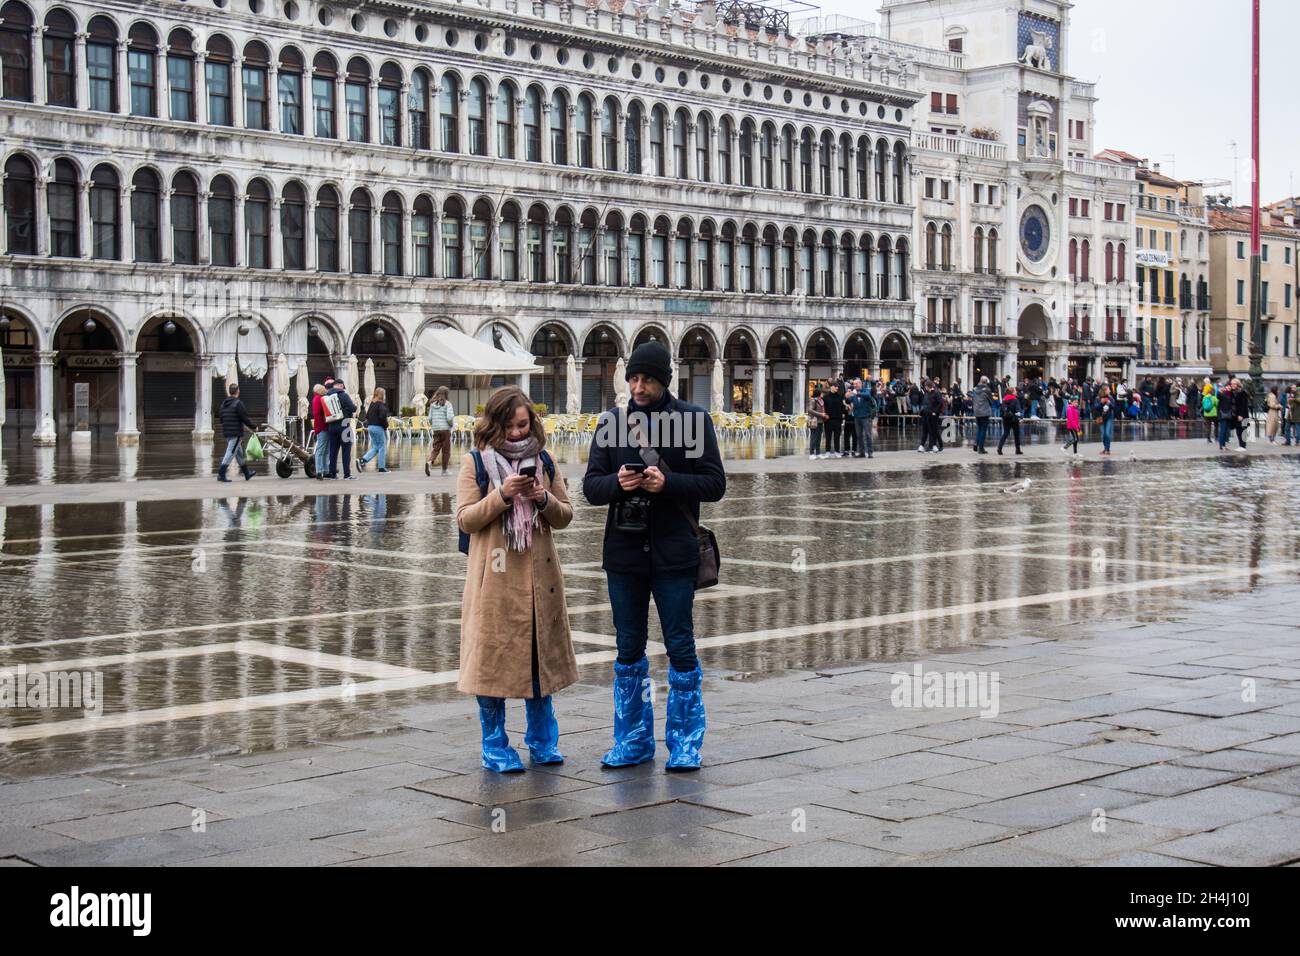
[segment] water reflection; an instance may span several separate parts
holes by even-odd
[[[264,749],[379,726],[398,708],[421,701],[460,698],[450,683],[345,698],[345,679],[364,689],[375,663],[435,676],[456,668],[464,558],[457,553],[451,494],[298,496],[279,494],[258,498],[0,508],[0,667],[94,658],[105,676],[109,717],[123,726],[17,739],[27,728],[81,718],[76,712],[10,710],[0,715],[0,772],[33,775],[224,749]],[[1010,495],[1008,471],[980,461],[931,467],[924,472],[733,475],[725,503],[705,510],[724,552],[724,587],[701,595],[696,616],[705,669],[761,672],[915,654],[991,636],[1074,636],[1111,621],[1175,620],[1187,605],[1295,579],[1262,572],[1273,564],[1300,560],[1300,545],[1287,507],[1300,468],[1292,460],[1235,458],[1172,462],[1015,463],[1014,480],[1031,479],[1028,491]],[[578,498],[575,524],[558,538],[575,630],[608,638],[613,634],[598,558],[604,513]],[[177,705],[198,708],[188,719],[158,721],[156,711]],[[610,665],[601,661],[584,670],[586,680],[606,680]],[[1145,588],[1145,582],[1188,576],[1187,586]],[[288,695],[283,706],[249,707],[267,694]],[[324,664],[295,657],[302,650],[331,655]],[[578,644],[580,654],[606,651],[603,644]],[[778,640],[766,639],[772,628],[791,629]],[[1097,570],[1098,548],[1109,559]]]

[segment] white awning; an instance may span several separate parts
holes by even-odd
[[[531,356],[527,359],[519,358],[448,327],[431,328],[421,334],[416,344],[416,351],[424,359],[426,375],[515,375],[542,371],[541,367],[535,364]]]

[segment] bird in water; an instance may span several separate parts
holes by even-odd
[[[1031,479],[1027,477],[1022,480],[1004,488],[1002,493],[1009,494],[1018,494],[1023,493],[1029,489],[1031,483]]]

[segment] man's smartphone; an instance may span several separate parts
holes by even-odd
[[[631,472],[640,474],[644,472],[647,466],[642,463],[626,463],[623,467]]]

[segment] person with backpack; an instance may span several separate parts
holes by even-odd
[[[1070,451],[1077,456],[1079,439],[1082,427],[1079,400],[1077,396],[1066,405],[1065,414],[1067,437],[1063,450]]]
[[[364,472],[367,462],[378,457],[377,472],[386,473],[387,449],[387,432],[389,425],[389,412],[385,402],[386,394],[384,388],[380,387],[375,389],[371,399],[366,408],[366,426],[370,441],[370,447],[365,455],[358,460],[358,469]]]
[[[356,404],[346,391],[342,382],[335,381],[333,390],[326,393],[323,398],[329,443],[329,469],[326,475],[327,479],[338,479],[338,462],[341,451],[343,456],[344,477],[350,481],[353,477],[351,473],[353,418],[358,410]]]
[[[312,423],[314,462],[314,479],[324,480],[327,474],[329,451],[328,424],[326,420],[323,398],[333,385],[333,378],[327,378],[324,384],[318,384],[313,387],[313,394],[310,407]]]
[[[1002,455],[1004,446],[1009,435],[1014,437],[1015,454],[1019,455],[1024,454],[1021,447],[1020,424],[1020,410],[1018,398],[1014,390],[1008,385],[1007,390],[1003,395],[1001,400],[1002,432],[997,449],[997,454]]]
[[[807,411],[809,434],[809,460],[818,460],[821,456],[820,452],[822,436],[825,424],[829,417],[825,410],[825,406],[822,396],[823,392],[821,386],[815,386]]]
[[[1212,387],[1207,387],[1203,392],[1201,399],[1201,413],[1205,423],[1206,442],[1213,442],[1218,423],[1219,413],[1219,399]]]
[[[976,436],[972,449],[975,453],[988,454],[985,446],[990,418],[993,416],[993,396],[988,377],[983,375],[972,393],[972,413],[976,420]]]
[[[451,453],[451,436],[454,425],[455,411],[449,399],[449,391],[447,386],[439,386],[435,391],[433,399],[428,408],[428,424],[433,437],[428,458],[425,464],[425,474],[430,477],[433,464],[441,457],[442,465],[441,475],[446,477]]]
[[[491,393],[473,433],[473,450],[464,456],[458,479],[456,517],[468,563],[462,606],[458,689],[478,698],[483,768],[506,773],[525,770],[519,755],[510,745],[504,719],[506,698],[524,698],[526,714],[525,744],[534,765],[559,764],[565,759],[558,749],[559,732],[551,695],[578,680],[559,555],[552,534],[567,527],[574,516],[565,483],[545,449],[545,430],[527,395],[518,386],[504,386]]]
[[[227,448],[220,463],[218,473],[218,482],[228,482],[227,469],[232,459],[237,460],[241,473],[247,481],[256,475],[246,463],[244,447],[241,445],[244,427],[255,432],[256,428],[239,396],[240,392],[239,385],[233,382],[228,386],[228,396],[223,400],[219,410],[219,417],[222,424],[223,434],[227,441]]]

